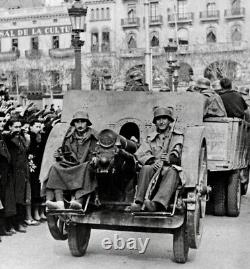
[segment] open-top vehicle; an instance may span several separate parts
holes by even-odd
[[[155,129],[152,120],[152,111],[155,106],[174,107],[174,117],[177,117],[176,128],[184,132],[184,140],[181,163],[182,171],[180,172],[181,182],[172,198],[170,207],[167,212],[147,212],[129,213],[124,210],[133,200],[136,189],[136,172],[127,176],[123,174],[115,173],[113,169],[106,170],[99,166],[96,173],[99,184],[98,191],[98,201],[102,204],[97,207],[95,201],[96,197],[89,197],[83,206],[83,210],[78,211],[67,208],[67,203],[65,203],[65,210],[48,210],[47,214],[49,230],[56,240],[68,240],[69,247],[73,256],[83,256],[87,248],[90,236],[91,229],[101,229],[158,233],[168,233],[173,234],[173,246],[174,260],[179,263],[187,262],[189,248],[198,248],[202,237],[202,230],[209,190],[207,186],[208,176],[208,167],[212,171],[217,160],[212,154],[221,147],[212,148],[213,142],[218,140],[211,130],[218,125],[223,124],[219,129],[225,129],[225,124],[233,124],[238,120],[212,118],[203,121],[205,101],[205,97],[197,93],[133,92],[120,92],[70,91],[65,96],[61,123],[55,125],[49,137],[45,150],[40,176],[42,183],[47,176],[49,168],[54,161],[53,154],[62,142],[74,112],[84,109],[88,111],[94,128],[103,134],[102,138],[99,142],[99,153],[98,158],[102,159],[101,153],[107,154],[111,157],[116,147],[121,147],[121,140],[125,139],[128,143],[131,137],[135,137],[140,142]],[[108,133],[117,135],[113,141],[104,136]],[[222,159],[219,167],[224,167],[224,162],[228,163],[226,159]],[[100,163],[104,166],[111,163],[106,160]],[[238,158],[246,158],[245,153],[240,153]],[[229,171],[238,165],[232,167],[227,166]],[[243,136],[236,141],[244,141]],[[242,168],[246,167],[247,163]]]

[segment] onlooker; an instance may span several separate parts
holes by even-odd
[[[225,107],[227,114],[228,117],[237,117],[243,119],[245,115],[245,111],[246,111],[248,107],[245,101],[241,95],[237,92],[232,90],[232,83],[230,79],[226,78],[222,78],[220,81],[220,84],[222,88],[222,90],[218,92],[221,97]]]
[[[30,166],[30,173],[31,195],[31,200],[34,211],[33,212],[33,216],[36,221],[42,220],[40,219],[45,217],[43,210],[40,217],[40,209],[42,210],[41,206],[42,200],[40,193],[41,185],[39,179],[40,168],[41,166],[43,154],[43,148],[41,132],[41,124],[38,119],[34,119],[34,120],[30,122],[30,144],[28,153],[29,155],[29,162],[33,162],[33,167]]]
[[[13,223],[15,230],[22,232],[27,232],[23,225],[25,216],[26,189],[26,183],[28,180],[28,168],[27,149],[26,142],[24,137],[21,133],[21,120],[18,118],[11,118],[8,123],[8,125],[10,132],[6,138],[6,143],[11,156],[11,167],[10,172],[14,185],[14,191],[16,202],[16,208],[17,212],[16,216],[15,223]]]

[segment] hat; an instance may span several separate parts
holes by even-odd
[[[211,85],[210,80],[206,78],[202,77],[203,78],[199,78],[196,82],[196,85],[195,86],[200,89],[209,89]]]
[[[70,125],[73,126],[75,120],[80,119],[86,120],[88,126],[91,126],[92,124],[90,120],[89,119],[88,113],[87,113],[83,111],[79,111],[74,114],[71,122]]]
[[[172,122],[174,121],[172,110],[173,109],[161,107],[158,107],[154,109],[154,116],[153,121],[154,125],[156,123],[156,119],[160,117],[166,117]]]

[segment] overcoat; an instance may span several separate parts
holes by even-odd
[[[89,163],[93,156],[96,146],[98,140],[98,136],[97,132],[93,129],[89,127],[85,134],[84,139],[80,140],[75,131],[74,127],[71,127],[66,134],[62,146],[59,150],[60,154],[60,160],[50,168],[48,180],[46,184],[46,188],[52,189],[71,190],[83,189],[82,195],[92,192],[97,187],[97,183],[93,173],[94,172]]]
[[[11,161],[10,155],[5,142],[4,136],[0,133],[0,198],[4,207],[4,213],[6,217],[13,216],[16,214],[16,205],[14,191],[14,187],[13,182],[9,174],[10,170],[10,159]]]
[[[18,135],[14,136],[10,134],[6,136],[6,144],[8,148],[9,152],[11,156],[10,169],[10,173],[11,179],[13,182],[14,187],[15,199],[17,204],[25,204],[25,199],[26,199],[25,195],[26,189],[25,191],[26,183],[28,180],[29,175],[28,170],[28,163],[27,148],[25,139],[22,135]]]

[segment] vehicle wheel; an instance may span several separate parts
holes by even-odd
[[[89,241],[90,237],[91,228],[88,226],[83,224],[79,224],[74,223],[70,224],[68,234],[68,243],[70,250],[70,251],[73,256],[79,257],[84,255],[88,246]]]
[[[199,246],[201,241],[203,229],[203,224],[201,216],[201,212],[200,203],[198,200],[196,204],[195,210],[192,211],[190,210],[187,211],[187,219],[188,237],[189,247],[195,249],[197,249]]]
[[[238,216],[240,212],[241,196],[241,184],[238,170],[237,172],[232,173],[229,178],[229,181],[227,191],[227,215],[232,217],[236,217]]]
[[[175,262],[180,263],[186,263],[188,256],[189,246],[188,239],[188,235],[186,222],[184,222],[182,226],[178,228],[174,231],[173,240],[173,250],[174,258]]]
[[[52,215],[48,215],[47,217],[47,221],[50,233],[51,233],[52,237],[56,240],[65,240],[68,238],[67,227],[64,221],[61,220],[58,216]]]
[[[226,209],[225,204],[226,200],[225,195],[226,195],[225,186],[225,180],[221,178],[216,178],[213,185],[213,192],[214,210],[214,215],[217,216],[224,216],[226,212]]]

